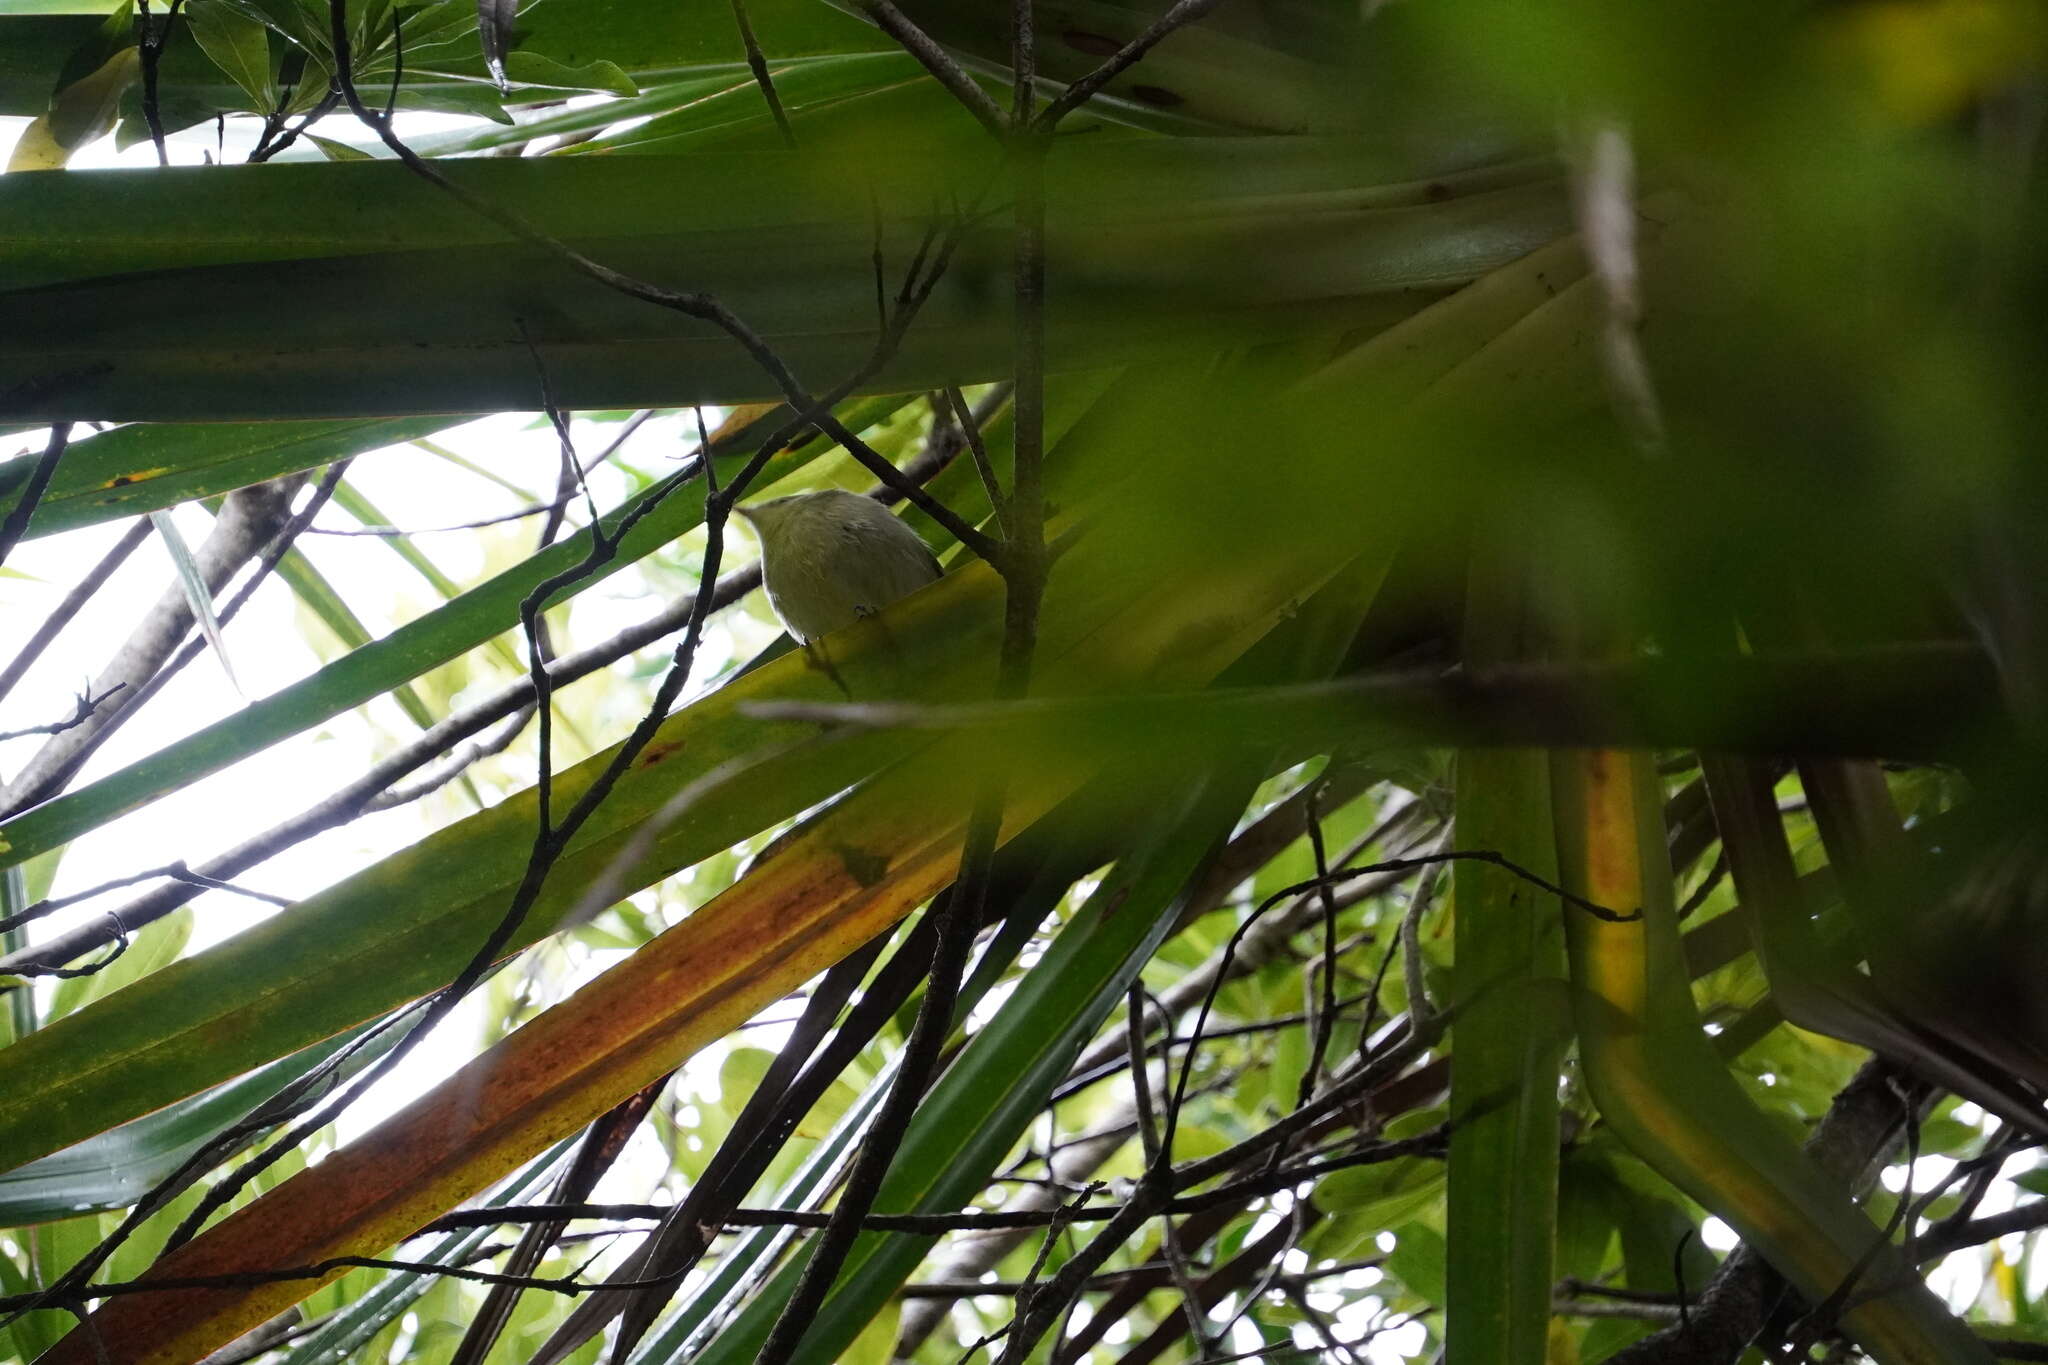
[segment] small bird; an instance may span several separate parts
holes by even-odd
[[[941,576],[939,561],[918,534],[879,503],[868,497],[837,489],[786,496],[735,509],[749,521],[761,546],[763,581],[774,612],[793,636],[807,647],[821,637],[854,623]]]

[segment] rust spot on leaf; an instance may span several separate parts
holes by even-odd
[[[635,767],[645,768],[653,766],[680,752],[684,746],[679,744],[650,744],[642,753],[636,762]]]
[[[125,475],[119,475],[110,480],[107,486],[113,488],[124,487],[136,481],[131,476]]]
[[[1184,98],[1175,92],[1161,87],[1149,85],[1138,85],[1130,88],[1131,95],[1142,102],[1155,107],[1168,108],[1177,106],[1184,103]]]
[[[1431,182],[1425,187],[1424,194],[1425,198],[1432,202],[1439,202],[1451,197],[1452,193],[1449,187],[1440,182]]]
[[[1103,35],[1085,31],[1069,29],[1064,31],[1061,36],[1066,45],[1075,50],[1093,56],[1109,56],[1118,51],[1122,45],[1114,39]]]
[[[888,856],[855,846],[834,844],[834,851],[853,880],[864,888],[870,888],[881,882],[887,875],[889,864]]]

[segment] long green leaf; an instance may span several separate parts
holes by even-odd
[[[454,418],[409,418],[388,420],[246,424],[134,424],[72,443],[35,510],[27,534],[34,538],[201,499],[388,445],[402,443],[454,425]],[[0,514],[13,505],[35,462],[32,456],[0,463]]]
[[[607,289],[521,243],[392,162],[120,174],[0,180],[0,226],[12,243],[0,291],[0,366],[23,377],[0,401],[0,416],[277,418],[533,407],[535,347],[565,407],[629,407],[755,401],[782,397],[745,350],[713,326]],[[1312,138],[1201,142],[1078,138],[1059,143],[1048,176],[1051,354],[1073,369],[1127,362],[1206,338],[1211,349],[1385,322],[1548,241],[1569,224],[1564,192],[1555,180],[1501,187],[1500,172],[1426,183],[1386,183],[1397,159],[1364,143]],[[878,243],[892,275],[917,255],[938,204],[978,205],[994,190],[984,150],[868,157],[854,143],[814,156],[767,153],[675,157],[660,169],[628,158],[481,159],[447,163],[450,178],[620,269],[670,287],[716,294],[799,374],[821,384],[866,362],[876,329],[872,255]],[[990,226],[968,231],[904,343],[868,387],[882,392],[993,378],[1009,372],[1008,238]],[[349,213],[322,214],[307,231],[307,204],[347,203]],[[406,299],[407,328],[392,332],[387,300]],[[338,389],[330,377],[343,363],[358,381]],[[112,226],[127,220],[157,228],[146,236]]]
[[[1542,1365],[1549,1348],[1559,1149],[1557,1071],[1569,1033],[1563,981],[1563,946],[1556,902],[1502,869],[1467,863],[1456,868],[1456,981],[1449,1202],[1446,1320],[1448,1360],[1464,1365]],[[1556,874],[1547,762],[1540,750],[1464,750],[1458,757],[1456,847],[1495,850],[1549,878]]]
[[[279,560],[277,572],[300,600],[329,630],[347,651],[367,646],[373,638],[367,628],[327,579],[301,552],[294,548]],[[410,683],[394,688],[391,695],[408,717],[423,730],[435,722],[434,714]]]
[[[624,131],[598,138],[585,146],[587,152],[629,150],[641,153],[672,154],[773,124],[752,74],[734,78],[720,89]],[[910,83],[935,85],[912,57],[899,53],[858,54],[788,63],[771,73],[784,108],[793,118],[815,106]]]
[[[82,1211],[128,1207],[223,1128],[242,1119],[289,1084],[355,1040],[361,1030],[353,1030],[225,1084],[0,1175],[0,1226],[14,1226],[73,1216]],[[379,1054],[387,1045],[365,1049],[366,1060]]]
[[[241,689],[223,639],[212,601],[212,588],[204,579],[189,548],[168,512],[156,511],[149,514],[152,523],[168,552],[193,616],[209,646],[238,693]]]
[[[1556,1079],[1569,1032],[1564,986],[1564,947],[1557,903],[1503,868],[1468,862],[1456,866],[1452,1077],[1445,1310],[1447,1360],[1453,1365],[1542,1365],[1549,1355],[1558,1203],[1560,1105]],[[1548,760],[1540,750],[1464,750],[1458,756],[1454,834],[1457,848],[1494,850],[1551,881],[1556,877],[1557,841],[1551,809]],[[1477,535],[1465,611],[1464,657],[1481,667],[1514,661],[1537,625],[1530,602],[1531,553],[1511,534]]]
[[[447,601],[461,596],[462,588],[451,579],[406,534],[379,537],[389,548],[410,566]],[[392,524],[380,509],[346,480],[335,487],[334,501],[365,527],[384,527]],[[501,636],[487,643],[492,653],[505,666],[515,671],[522,671],[526,665],[509,643]]]

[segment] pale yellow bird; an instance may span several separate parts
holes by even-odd
[[[870,615],[941,576],[940,562],[918,534],[874,499],[840,489],[791,495],[734,509],[749,521],[761,546],[763,580],[772,608],[793,637],[806,645]]]

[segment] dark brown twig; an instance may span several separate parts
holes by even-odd
[[[170,165],[160,107],[160,68],[162,52],[185,0],[170,0],[162,23],[156,23],[150,9],[150,0],[138,0],[138,52],[143,86],[141,104],[146,125],[161,168]]]
[[[1146,996],[1142,983],[1134,982],[1127,995],[1127,1045],[1139,1134],[1144,1155],[1144,1178],[1165,1201],[1170,1201],[1171,1152],[1164,1144],[1154,1111],[1144,1059],[1146,1031],[1144,1021]],[[1174,1220],[1170,1214],[1161,1219],[1160,1246],[1172,1276],[1199,1360],[1208,1356],[1213,1345],[1204,1317],[1202,1295],[1194,1282],[1188,1259],[1179,1239]]]
[[[1322,1073],[1338,1008],[1336,985],[1337,957],[1337,904],[1315,791],[1321,790],[1319,783],[1310,796],[1305,821],[1318,886],[1316,892],[1321,910],[1323,941],[1320,965],[1321,997],[1312,1037],[1309,1061],[1301,1080],[1295,1102],[1297,1108],[1308,1101]]]

